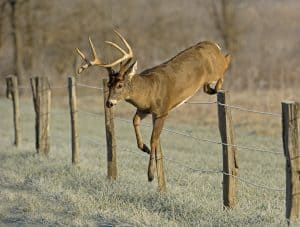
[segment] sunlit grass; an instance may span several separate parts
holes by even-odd
[[[0,224],[67,225],[120,225],[189,226],[193,225],[214,226],[252,226],[285,225],[285,193],[263,189],[238,181],[237,207],[232,210],[222,210],[222,177],[220,173],[201,174],[170,161],[164,160],[167,182],[167,193],[160,195],[157,190],[157,182],[147,183],[147,155],[137,149],[132,125],[116,119],[118,178],[116,182],[110,182],[106,177],[106,156],[105,135],[102,117],[94,117],[79,112],[80,165],[76,167],[71,166],[70,132],[68,108],[57,107],[53,110],[51,122],[51,151],[48,159],[35,154],[34,143],[34,121],[33,111],[30,101],[21,104],[23,141],[19,149],[12,146],[13,136],[11,110],[11,104],[8,100],[0,99],[1,122],[0,177]],[[162,139],[163,152],[166,157],[196,169],[222,170],[221,145],[197,141],[190,138],[163,132]],[[254,183],[277,188],[284,188],[285,161],[283,155],[271,154],[238,149],[239,176]],[[274,127],[277,133],[267,134],[260,134],[256,131],[236,125],[236,140],[238,144],[266,148],[281,151],[279,128]],[[199,137],[219,141],[219,132],[216,124],[196,124],[185,121],[176,121],[174,113],[166,127]],[[151,128],[142,127],[145,142],[149,141]],[[132,116],[124,113],[120,115],[130,120]]]

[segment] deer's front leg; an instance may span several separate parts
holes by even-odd
[[[142,136],[140,130],[140,124],[141,120],[143,120],[147,115],[148,114],[141,113],[138,111],[137,111],[133,119],[133,124],[135,132],[137,144],[138,148],[143,151],[149,154],[150,154],[150,150],[143,142]]]
[[[161,117],[157,117],[153,116],[153,129],[151,137],[150,145],[151,147],[149,163],[148,170],[148,181],[152,181],[154,178],[154,162],[155,154],[157,147],[159,144],[159,139],[164,123],[166,116]]]

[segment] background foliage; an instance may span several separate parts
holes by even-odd
[[[63,83],[66,76],[74,73],[75,66],[81,63],[73,51],[76,46],[88,51],[88,35],[92,37],[102,58],[108,60],[113,58],[115,53],[104,45],[104,39],[114,39],[112,29],[116,28],[128,39],[133,48],[139,63],[139,70],[145,69],[168,59],[180,51],[202,40],[212,40],[218,42],[224,51],[233,54],[233,64],[227,80],[227,87],[236,89],[253,88],[263,89],[268,88],[285,88],[298,85],[297,76],[300,72],[299,60],[300,28],[298,22],[300,18],[300,2],[296,0],[272,0],[260,1],[222,0],[210,1],[204,0],[174,1],[160,0],[128,0],[124,1],[110,0],[54,0],[50,1],[28,0],[1,0],[0,51],[0,66],[1,84],[5,84],[3,78],[9,73],[18,73],[22,83],[27,82],[27,78],[33,75],[45,75],[51,78],[52,83]],[[14,44],[12,20],[14,14],[17,41]],[[103,73],[101,69],[90,69],[87,74],[93,75],[95,71]],[[15,1],[15,11],[13,15],[11,1]],[[14,54],[14,46],[16,46],[18,58]],[[86,78],[91,81],[95,80],[95,76]]]

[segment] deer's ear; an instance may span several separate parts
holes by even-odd
[[[131,80],[133,76],[137,73],[137,61],[133,63],[128,69],[128,79]]]

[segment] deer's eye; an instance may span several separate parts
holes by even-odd
[[[124,86],[122,84],[118,84],[117,87],[117,89],[120,89]]]

